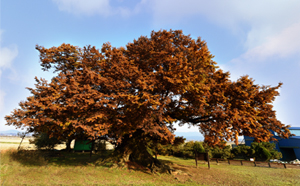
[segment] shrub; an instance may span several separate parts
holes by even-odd
[[[185,140],[186,140],[185,138],[181,137],[175,137],[173,144],[161,142],[151,140],[148,144],[148,152],[152,155],[158,155],[156,154],[165,155],[172,155],[176,154],[177,155],[178,153],[182,153],[181,150]],[[182,157],[184,156],[179,156]]]
[[[101,151],[107,150],[106,149],[106,141],[104,140],[95,140],[94,143],[94,150]]]
[[[232,150],[233,154],[234,154],[238,157],[243,157],[243,159],[255,158],[255,159],[260,161],[264,161],[272,159],[278,159],[282,158],[282,154],[275,149],[275,143],[266,142],[262,142],[258,143],[259,142],[255,142],[251,143],[251,146],[241,145],[240,145]]]
[[[172,156],[173,155],[177,157],[188,158],[194,158],[195,156],[195,152],[197,153],[201,153],[205,152],[205,150],[202,144],[202,142],[192,141],[188,141],[190,142],[187,142],[183,145],[175,147],[177,148],[172,148],[173,152]]]
[[[34,144],[36,147],[36,148],[40,150],[40,149],[44,149],[49,150],[54,149],[55,146],[59,144],[60,144],[64,143],[62,141],[55,138],[54,137],[50,138],[49,137],[46,133],[38,133],[33,135],[35,138],[32,140],[30,140],[30,144]]]
[[[206,152],[205,151],[205,150],[201,142],[196,141],[195,143],[194,141],[193,148],[193,152],[202,153]]]
[[[254,156],[257,160],[261,160],[263,161],[273,159],[278,159],[282,158],[282,154],[275,149],[276,144],[274,143],[267,142],[263,142],[257,143],[259,142],[254,142],[252,143],[251,144],[251,148],[255,151]]]
[[[254,157],[255,151],[256,150],[254,150],[249,146],[244,145],[240,145],[232,149],[232,153],[236,156],[235,157],[243,159],[248,159]]]
[[[224,159],[233,158],[234,156],[234,155],[231,151],[231,150],[230,146],[225,146],[226,143],[224,143],[219,146],[217,146],[211,147],[204,143],[203,144],[204,148],[206,152],[208,152],[210,158],[219,158]]]
[[[154,147],[156,148],[151,147],[151,152],[153,155],[155,151],[159,154],[164,155],[170,155],[178,157],[187,158],[194,158],[195,156],[195,152],[200,153],[208,152],[210,158],[220,158],[224,159],[233,158],[234,156],[231,152],[230,146],[225,146],[225,143],[220,145],[221,146],[210,147],[206,144],[202,142],[194,141],[189,141],[185,143],[181,139],[180,143],[176,143],[176,145],[170,145],[172,144],[164,145],[158,144]]]
[[[216,147],[212,149],[212,152],[213,158],[218,158],[225,159],[232,158],[235,156],[231,153],[231,149],[230,146],[227,146],[223,147]]]

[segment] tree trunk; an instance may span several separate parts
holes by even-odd
[[[147,149],[147,142],[137,138],[126,138],[122,140],[122,143],[117,146],[113,154],[114,157],[117,158],[118,163],[124,165],[125,162],[131,161],[148,168],[153,172],[167,173],[171,173],[173,170],[171,167],[161,162],[150,154]]]
[[[71,138],[67,140],[66,143],[66,149],[68,152],[71,151],[71,143],[73,139],[74,138]]]
[[[90,143],[92,143],[91,148],[90,155],[90,159],[91,161],[93,150],[94,150],[94,146],[95,140],[94,140]]]
[[[22,139],[18,147],[18,151],[19,151],[24,138],[25,138],[26,134],[27,133],[23,134],[21,138],[22,138]]]

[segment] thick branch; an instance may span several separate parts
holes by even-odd
[[[210,116],[201,116],[194,118],[183,118],[179,117],[174,114],[170,114],[168,115],[174,119],[181,120],[183,120],[187,122],[195,124],[203,122],[208,122],[213,120],[214,119]]]

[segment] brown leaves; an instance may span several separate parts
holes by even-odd
[[[41,66],[43,70],[53,70],[58,73],[49,83],[42,79],[36,79],[35,88],[28,88],[32,94],[25,102],[20,103],[21,109],[14,110],[11,116],[6,116],[7,124],[19,127],[27,126],[36,131],[40,131],[59,136],[68,136],[96,138],[103,135],[121,142],[124,136],[151,138],[170,141],[174,140],[173,129],[173,122],[178,121],[182,124],[197,125],[208,143],[217,144],[226,139],[237,140],[239,135],[246,135],[255,137],[257,141],[266,141],[271,137],[270,130],[275,131],[284,137],[288,136],[288,131],[280,131],[287,128],[276,117],[271,105],[275,97],[279,95],[277,90],[281,84],[276,87],[259,86],[254,84],[254,80],[247,76],[243,76],[235,82],[229,81],[229,72],[224,72],[218,68],[213,60],[213,56],[209,51],[205,42],[199,38],[195,41],[189,36],[183,35],[182,31],[176,30],[152,32],[149,38],[143,36],[127,44],[126,48],[113,48],[109,43],[105,43],[100,50],[90,46],[80,48],[67,44],[47,49],[40,46],[35,47],[40,53]]]

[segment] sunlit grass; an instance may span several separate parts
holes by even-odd
[[[31,185],[55,185],[59,184],[68,185],[104,185],[108,184],[117,185],[170,185],[170,183],[176,184],[176,180],[170,175],[166,175],[163,177],[156,175],[152,175],[150,172],[146,173],[142,171],[137,171],[124,168],[111,168],[108,166],[97,166],[96,160],[102,156],[93,155],[91,159],[89,157],[89,153],[71,153],[61,152],[59,157],[53,157],[45,152],[31,151],[22,151],[18,153],[16,150],[9,150],[5,152],[1,152],[1,163],[0,167],[1,173],[1,185],[4,181],[4,185],[20,185],[24,184]]]
[[[20,144],[20,142],[0,142],[1,145],[1,143],[4,144]],[[24,143],[25,143],[25,142],[24,141]],[[27,143],[28,145],[28,142]]]
[[[234,165],[227,165],[226,163],[217,165],[217,162],[211,162],[211,168],[212,169],[208,170],[208,165],[202,162],[198,166],[201,172],[205,174],[206,177],[210,178],[209,181],[204,179],[201,183],[207,184],[209,185],[213,185],[217,183],[221,185],[300,185],[300,169],[291,169],[275,168],[257,167]],[[176,164],[185,165],[195,167],[195,159],[185,159],[169,156],[162,156],[158,159],[169,161]],[[192,179],[195,181],[198,179]],[[189,169],[192,170],[192,168]]]
[[[252,185],[300,185],[300,169],[282,169],[255,167],[238,166],[212,163],[209,171],[206,164],[200,163],[196,169],[194,159],[185,159],[168,156],[159,156],[160,160],[187,174],[178,175],[160,174],[152,174],[146,169],[129,169],[126,167],[111,167],[112,164],[106,163],[101,163],[101,159],[109,155],[109,152],[94,154],[91,159],[89,153],[69,153],[61,151],[54,151],[50,152],[44,151],[23,151],[10,150],[6,151],[1,151],[1,156],[0,173],[1,181],[0,185],[60,185],[152,185]]]

